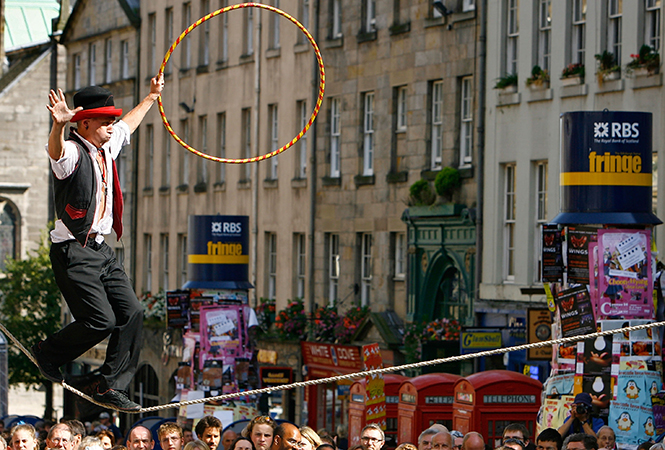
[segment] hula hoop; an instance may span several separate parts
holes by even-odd
[[[269,10],[284,17],[293,23],[303,32],[314,49],[318,64],[320,77],[318,98],[314,109],[306,125],[292,140],[282,147],[272,152],[259,156],[240,159],[233,159],[216,157],[199,151],[185,143],[173,130],[165,114],[160,94],[158,98],[159,111],[166,129],[177,142],[187,150],[203,158],[216,162],[234,164],[242,164],[260,161],[276,156],[289,148],[302,138],[317,117],[324,96],[325,86],[325,73],[323,61],[319,48],[314,39],[305,27],[294,18],[280,9],[260,3],[242,3],[226,7],[213,12],[201,18],[187,28],[173,43],[166,54],[159,69],[158,75],[162,75],[165,67],[172,53],[185,36],[204,22],[218,15],[241,8],[254,7]]]

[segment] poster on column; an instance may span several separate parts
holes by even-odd
[[[655,378],[660,378],[658,373],[628,370],[619,372],[617,400],[611,403],[608,424],[616,431],[616,439],[618,444],[635,446],[653,437],[655,432],[652,410],[651,393],[651,385]]]
[[[660,328],[655,327],[629,332],[623,332],[614,334],[614,344],[620,357],[620,370],[656,370],[660,364],[662,359],[661,352],[661,343]],[[617,330],[623,328],[651,323],[653,321],[647,320],[604,320],[600,321],[602,330]]]
[[[564,269],[561,235],[558,225],[554,224],[542,224],[542,245],[541,249],[542,257],[542,280],[544,283],[549,282],[562,282]]]
[[[226,305],[222,306],[206,306],[201,308],[201,354],[199,363],[202,370],[204,362],[208,359],[222,360],[225,365],[235,365],[235,359],[239,356],[241,345],[241,339],[242,335],[239,325],[240,306],[232,305]]]
[[[594,316],[598,319],[599,315],[598,307],[599,305],[598,290],[598,276],[599,272],[598,257],[598,242],[593,242],[589,244],[588,250],[589,254],[589,293],[594,312]]]
[[[586,286],[580,286],[565,290],[558,293],[557,302],[557,308],[559,312],[562,335],[562,337],[568,337],[592,333],[596,331],[596,326],[589,294]]]
[[[568,282],[574,284],[589,284],[589,253],[588,249],[590,243],[596,240],[597,229],[588,227],[574,227],[570,226],[568,230],[567,238],[568,242],[567,249]]]
[[[599,274],[598,292],[599,298],[598,310],[601,318],[614,319],[622,318],[629,319],[652,319],[654,315],[652,296],[653,292],[652,279],[650,230],[628,230],[607,229],[598,231],[598,247],[599,259],[602,264],[602,269]]]
[[[586,392],[591,395],[595,414],[606,416],[609,412],[608,408],[610,401],[614,396],[614,385],[616,380],[612,378],[612,336],[600,336],[594,339],[589,339],[577,343],[577,358],[575,384],[575,393]]]

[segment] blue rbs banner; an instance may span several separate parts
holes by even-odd
[[[249,246],[249,216],[231,216],[211,215],[209,216],[189,216],[188,237],[188,281],[182,288],[207,289],[247,289],[253,287],[248,280]]]
[[[560,213],[552,222],[566,224],[657,224],[662,222],[652,213],[652,113],[605,111],[601,112],[569,112],[561,115],[560,124],[561,138]]]

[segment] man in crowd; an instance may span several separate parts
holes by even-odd
[[[453,441],[453,449],[455,450],[459,450],[462,448],[462,444],[464,436],[462,432],[455,430],[450,431]]]
[[[111,417],[108,412],[104,411],[104,412],[100,413],[99,417],[101,425],[106,429],[112,432],[115,438],[116,444],[121,444],[124,437],[123,434],[117,426],[111,421]]]
[[[72,446],[72,433],[70,427],[65,423],[60,423],[50,428],[48,435],[46,439],[46,446],[48,449],[71,450]]]
[[[428,428],[421,433],[418,439],[418,450],[431,450],[432,439],[434,435],[438,433],[438,431]]]
[[[569,436],[564,440],[562,450],[598,450],[598,445],[596,437],[594,436],[583,433],[577,433]]]
[[[364,450],[381,450],[385,442],[385,436],[384,432],[378,424],[374,423],[370,423],[363,428],[361,432],[361,445]]]
[[[561,450],[562,446],[563,440],[561,436],[557,430],[552,428],[547,428],[542,431],[536,438],[536,450]]]
[[[80,444],[82,439],[86,433],[84,425],[79,420],[73,419],[65,421],[65,422],[69,427],[71,431],[72,435],[72,445],[71,450],[78,450]]]
[[[159,427],[158,432],[158,439],[163,450],[181,450],[183,443],[183,431],[175,422],[166,422]]]
[[[602,449],[615,450],[616,446],[616,436],[614,430],[609,426],[605,425],[600,428],[597,433],[597,439],[599,448]]]
[[[224,448],[224,450],[231,450],[232,445],[235,440],[238,436],[233,430],[230,429],[223,433],[222,438],[222,445]]]
[[[462,450],[485,450],[485,442],[483,437],[478,433],[473,431],[466,434],[463,439],[462,446]]]
[[[284,422],[275,429],[273,441],[271,448],[271,450],[287,450],[300,449],[300,443],[302,440],[302,436],[299,430],[295,425],[285,422]]]
[[[189,442],[193,441],[194,439],[193,432],[191,428],[192,427],[186,426],[183,429],[183,445],[185,445]]]
[[[155,444],[152,435],[149,430],[145,427],[139,425],[135,427],[128,433],[127,442],[127,446],[129,450],[153,450]]]
[[[530,443],[530,433],[524,424],[520,423],[512,423],[505,427],[502,437],[502,441],[504,444],[507,439],[514,439],[522,442],[522,449],[535,450],[534,446]]]
[[[442,431],[432,436],[432,450],[452,450],[453,443],[451,434],[447,431]]]
[[[604,424],[603,420],[595,417],[591,417],[592,407],[592,400],[590,394],[582,392],[576,395],[574,399],[574,403],[570,411],[570,415],[565,420],[563,424],[557,430],[563,438],[573,434],[584,433],[596,437],[596,433]]]
[[[221,420],[213,416],[205,416],[196,424],[195,431],[198,439],[202,440],[204,442],[209,446],[210,450],[216,450],[219,444],[222,426]]]

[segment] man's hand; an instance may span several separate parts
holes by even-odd
[[[64,125],[72,119],[76,113],[83,109],[81,106],[73,110],[69,109],[64,94],[60,88],[57,93],[53,90],[50,91],[49,98],[51,105],[46,105],[47,108],[51,113],[54,124],[59,124]]]
[[[154,102],[160,96],[164,86],[164,78],[163,74],[159,74],[161,75],[156,76],[151,79],[150,91],[150,95]]]

